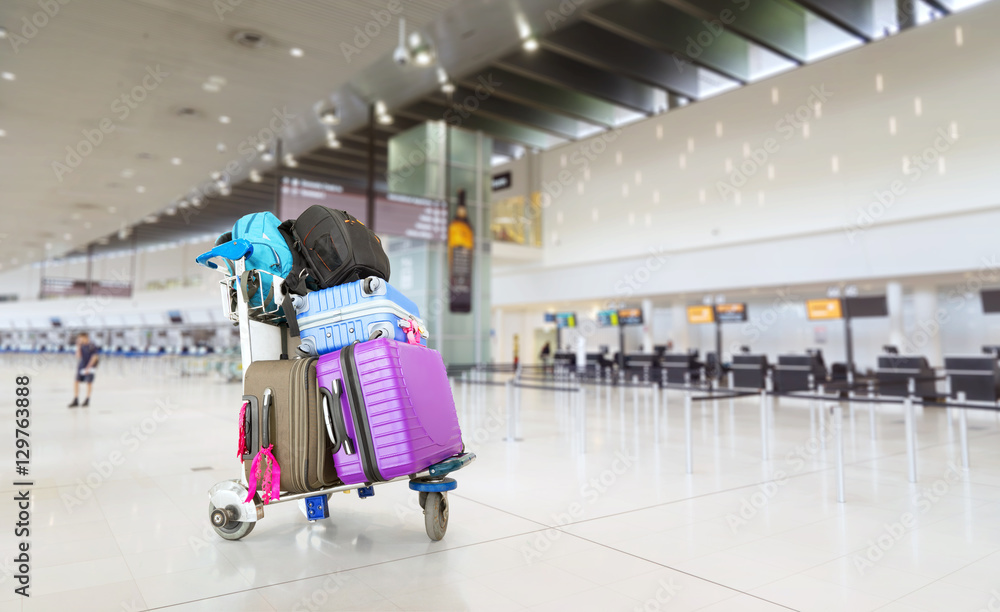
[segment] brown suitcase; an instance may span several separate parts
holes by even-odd
[[[330,392],[317,386],[315,358],[253,362],[246,371],[243,400],[248,403],[245,424],[246,446],[248,453],[243,455],[245,473],[249,483],[252,460],[263,446],[273,445],[272,453],[280,468],[280,490],[284,493],[305,493],[338,484],[332,456],[332,445],[327,432],[323,411],[327,405],[335,405],[328,396],[324,404],[323,395]]]

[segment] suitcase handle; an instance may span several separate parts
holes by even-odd
[[[261,446],[266,447],[270,445],[269,434],[269,415],[273,392],[270,388],[266,388],[263,395],[262,406],[262,417],[260,439],[261,437]]]
[[[332,399],[335,395],[338,401],[342,393],[342,381],[335,378],[332,382],[333,391],[324,387],[320,387],[323,405],[323,412],[328,435],[333,445],[332,453],[337,453],[342,447],[347,455],[354,455],[353,445],[347,435],[342,410],[339,410],[340,403],[336,402],[337,410],[332,409],[335,404]]]
[[[247,241],[243,239],[237,239],[216,246],[196,258],[196,263],[211,269],[217,269],[218,265],[208,260],[218,257],[229,260],[237,260],[249,256],[253,253],[253,246]]]

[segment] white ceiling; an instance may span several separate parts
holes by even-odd
[[[3,267],[45,258],[47,243],[53,256],[105,235],[159,210],[209,179],[209,173],[243,157],[239,144],[266,127],[275,110],[284,109],[296,116],[284,137],[315,127],[313,105],[396,45],[398,23],[396,18],[347,62],[340,43],[354,41],[357,27],[374,30],[372,11],[385,11],[389,0],[93,0],[58,4],[59,12],[47,19],[36,0],[4,0],[0,5],[0,25],[8,30],[7,40],[0,40],[0,71],[14,73],[15,80],[0,80],[0,155],[0,201],[5,223],[0,228],[0,263]],[[66,163],[67,149],[85,138],[83,131],[98,130],[103,118],[115,128],[72,172],[58,180],[53,163]],[[422,27],[459,0],[400,0],[408,29]],[[149,69],[169,73],[127,116],[117,99],[141,85]],[[241,29],[263,32],[271,42],[262,49],[249,49],[232,42],[232,35]],[[25,18],[46,24],[30,38],[20,39]],[[227,83],[216,93],[206,91],[202,85],[215,75]],[[195,117],[179,117],[177,111],[186,106],[199,111]],[[305,53],[298,59],[288,49],[300,47]],[[229,125],[219,122],[221,114],[231,117]],[[233,8],[220,16],[215,7]],[[227,146],[225,154],[217,151],[219,142]]]

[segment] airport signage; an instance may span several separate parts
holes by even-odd
[[[687,316],[689,324],[702,324],[715,322],[715,315],[713,307],[709,305],[697,305],[687,307]]]
[[[716,321],[720,323],[737,322],[747,322],[747,309],[745,303],[730,303],[728,304],[717,304],[715,307],[715,315]]]
[[[833,299],[818,299],[810,300],[806,301],[807,311],[808,320],[833,320],[843,318],[841,299]]]

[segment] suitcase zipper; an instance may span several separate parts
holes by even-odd
[[[374,446],[366,408],[360,386],[360,376],[357,370],[354,352],[356,344],[351,344],[341,350],[340,358],[345,390],[355,426],[355,435],[364,474],[368,482],[378,482],[383,480],[379,471],[374,456]]]

